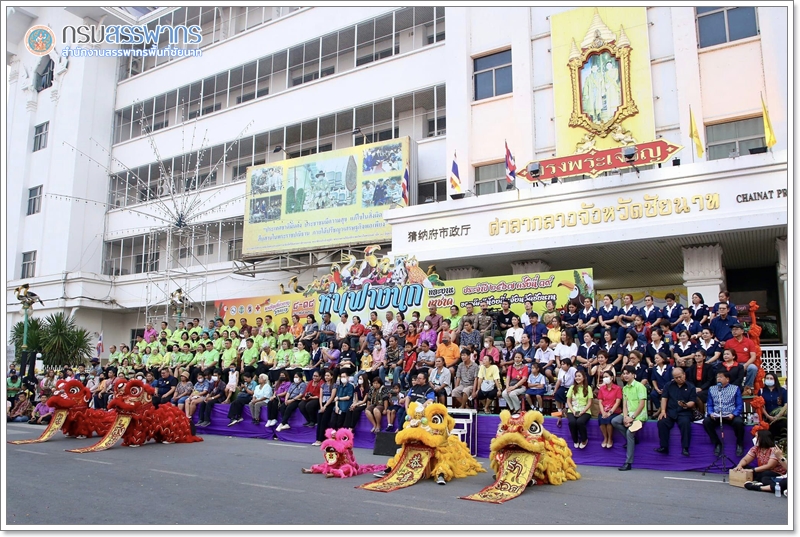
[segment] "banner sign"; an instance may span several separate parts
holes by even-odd
[[[410,142],[408,137],[316,154],[248,168],[242,253],[243,258],[319,248],[328,248],[391,241],[391,228],[383,219],[383,210],[407,205],[403,193],[404,174],[409,164]]]
[[[224,300],[214,303],[222,320],[246,318],[249,325],[255,325],[255,318],[270,314],[276,322],[296,314],[302,318],[312,313],[319,319],[323,313],[330,313],[336,322],[345,311],[352,317],[355,313],[366,325],[371,311],[376,311],[381,319],[387,311],[404,313],[408,319],[411,312],[418,311],[423,319],[431,306],[443,309],[442,313],[447,319],[449,306],[457,305],[462,314],[467,303],[473,303],[477,314],[481,301],[486,301],[490,308],[499,308],[505,298],[511,302],[511,309],[520,316],[525,312],[523,302],[531,299],[534,311],[540,314],[546,310],[546,300],[553,300],[559,309],[571,301],[581,305],[584,297],[594,297],[594,286],[591,268],[493,277],[446,281],[440,279],[433,264],[425,270],[419,267],[416,257],[404,255],[377,257],[378,247],[373,246],[366,248],[364,259],[359,260],[346,254],[342,264],[333,263],[329,274],[314,280],[306,288],[290,282],[288,291],[279,295]]]

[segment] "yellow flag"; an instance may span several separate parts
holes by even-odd
[[[765,140],[765,144],[767,147],[771,147],[776,144],[776,140],[767,109],[762,97],[761,99],[762,103],[762,108]]]
[[[694,141],[698,157],[702,157],[704,153],[703,145],[696,125],[695,120],[690,107],[690,138]]]

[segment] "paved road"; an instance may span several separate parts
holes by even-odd
[[[128,524],[198,525],[335,524],[542,524],[565,525],[592,524],[686,524],[691,525],[750,524],[757,512],[759,524],[788,524],[788,501],[770,494],[747,491],[722,483],[720,476],[638,470],[622,473],[613,468],[581,466],[582,479],[559,486],[534,487],[513,501],[498,505],[460,500],[456,497],[476,492],[492,482],[490,472],[438,486],[431,480],[387,494],[354,489],[356,485],[375,479],[369,474],[344,480],[301,474],[299,468],[323,461],[317,447],[253,439],[206,436],[203,443],[176,445],[149,444],[137,449],[118,447],[102,452],[86,454],[66,453],[64,449],[90,445],[90,440],[67,439],[59,435],[48,443],[16,446],[7,444],[7,524]],[[35,438],[42,427],[8,423],[6,439]],[[360,463],[385,463],[387,459],[358,448],[355,453]]]

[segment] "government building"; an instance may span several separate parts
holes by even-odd
[[[745,321],[749,302],[756,301],[768,369],[784,368],[788,335],[788,7],[768,7],[302,7],[7,7],[7,269],[8,326],[23,319],[13,290],[25,282],[43,299],[33,316],[65,311],[108,345],[128,342],[150,322],[176,324],[175,290],[189,297],[183,319],[224,317],[239,298],[275,296],[330,281],[332,262],[339,270],[376,252],[414,258],[422,270],[446,281],[590,269],[595,297],[633,295],[637,305],[650,293],[660,306],[671,291],[684,306],[698,292],[711,307],[725,290]],[[157,34],[157,43],[82,42],[80,27],[143,26]],[[49,27],[56,43],[47,55],[30,51],[30,28]],[[159,27],[199,27],[200,40],[182,35],[176,44]],[[172,45],[184,54],[149,55]]]

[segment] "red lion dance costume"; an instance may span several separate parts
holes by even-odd
[[[309,469],[303,468],[302,473],[320,473],[330,477],[348,478],[353,476],[385,470],[385,465],[360,465],[356,462],[353,450],[353,434],[351,430],[342,428],[337,430],[331,429],[326,430],[327,439],[321,444],[320,449],[324,455],[325,463],[314,465]]]
[[[115,413],[92,409],[87,406],[92,396],[90,390],[83,385],[79,380],[62,380],[57,382],[53,395],[46,402],[47,406],[55,409],[49,425],[38,439],[10,441],[11,444],[24,444],[45,442],[53,437],[60,427],[65,436],[81,438],[92,437],[94,433],[98,436],[105,436],[111,428],[115,420]]]
[[[151,440],[167,444],[172,443],[184,443],[199,442],[203,439],[192,434],[189,420],[183,412],[171,404],[161,404],[157,409],[152,406],[152,397],[155,392],[154,388],[138,380],[120,381],[115,386],[115,397],[109,401],[109,410],[116,409],[116,418],[109,432],[95,445],[85,448],[68,451],[80,453],[104,450],[110,448],[122,437],[124,446],[138,447]]]
[[[756,357],[755,364],[758,368],[754,384],[753,391],[754,397],[749,401],[760,421],[752,428],[751,432],[753,436],[757,435],[758,431],[763,430],[769,430],[769,424],[764,420],[763,411],[765,404],[763,397],[757,395],[762,388],[764,379],[766,374],[762,366],[762,352],[760,344],[760,336],[762,332],[762,327],[757,324],[756,313],[759,307],[756,301],[749,302],[749,314],[751,323],[748,332],[747,337],[755,343],[756,351]]]

